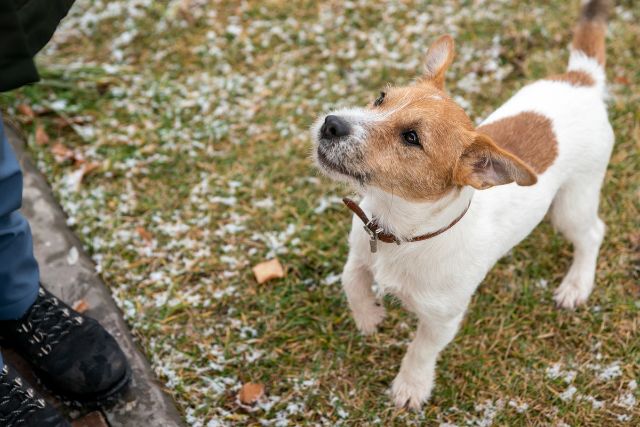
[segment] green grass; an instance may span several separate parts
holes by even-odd
[[[620,1],[609,28],[607,73],[610,84],[609,114],[617,138],[602,195],[601,215],[609,227],[598,264],[597,283],[587,307],[573,312],[556,310],[551,297],[570,263],[571,247],[545,222],[491,271],[475,296],[458,336],[441,355],[433,398],[420,414],[394,409],[387,393],[416,323],[395,301],[388,300],[389,315],[378,334],[365,338],[358,335],[338,282],[331,280],[345,262],[349,213],[335,200],[350,191],[319,177],[308,158],[310,143],[307,129],[317,115],[334,105],[365,104],[387,83],[405,84],[418,75],[427,45],[439,34],[454,33],[459,54],[448,76],[448,87],[475,120],[483,118],[525,83],[565,69],[571,28],[579,7],[576,1],[549,0],[535,7],[513,2],[438,1],[434,2],[323,2],[209,2],[193,0],[172,2],[170,6],[129,1],[75,5],[71,16],[39,60],[43,82],[0,97],[7,114],[23,124],[31,150],[50,182],[156,371],[191,425],[326,425],[437,425],[441,423],[476,426],[491,418],[496,425],[635,425],[640,422],[640,405],[622,405],[640,394],[628,386],[640,373],[640,181],[640,95],[639,13],[632,0]],[[50,149],[57,140],[100,167],[85,177],[77,191],[68,179],[82,161],[57,163]],[[287,278],[257,286],[249,267],[276,254],[287,269]],[[235,399],[239,386],[247,380],[266,384],[266,399],[257,409],[240,408]],[[52,141],[42,146],[35,143],[35,126],[44,126]],[[19,104],[28,104],[39,114],[33,121],[18,111]],[[62,127],[59,117],[73,118],[86,117],[83,124]],[[609,380],[598,378],[611,363],[620,367]],[[560,398],[571,385],[577,390],[571,399]],[[576,378],[563,379],[572,370]]]

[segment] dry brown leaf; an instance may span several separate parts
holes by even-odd
[[[20,113],[32,119],[36,116],[34,112],[30,106],[26,104],[19,104],[17,108]]]
[[[624,75],[621,75],[614,77],[615,84],[616,83],[624,85],[628,85],[631,83],[629,79],[625,76]]]
[[[98,168],[102,165],[98,162],[87,162],[89,163],[84,163],[83,168],[83,176],[87,175]]]
[[[79,313],[83,313],[89,309],[90,307],[87,302],[83,299],[82,299],[75,301],[72,306],[73,310],[74,310]]]
[[[85,116],[78,116],[68,117],[58,116],[53,119],[53,121],[58,128],[58,129],[62,129],[71,126],[75,124],[82,124],[86,123],[90,120]]]
[[[238,395],[239,400],[244,404],[250,405],[256,403],[264,395],[265,389],[264,385],[259,383],[245,383],[242,387]]]
[[[74,151],[73,154],[73,160],[76,165],[84,164],[86,161],[86,160],[81,152]]]
[[[41,146],[49,143],[50,139],[43,126],[41,125],[37,125],[35,133],[35,140],[36,144]]]
[[[70,187],[76,191],[79,190],[83,180],[85,176],[89,174],[92,171],[100,167],[100,163],[94,162],[85,163],[79,162],[83,165],[72,173],[69,177],[67,182]]]
[[[285,277],[284,269],[278,259],[273,259],[268,261],[260,263],[254,266],[252,270],[258,283],[261,284],[273,279],[277,278],[281,278]]]
[[[54,156],[56,162],[61,163],[72,159],[75,157],[73,151],[59,142],[56,142],[51,148],[51,152]]]
[[[136,226],[136,231],[140,236],[142,239],[148,242],[152,241],[153,237],[151,233],[144,228],[140,226],[138,226],[137,228]]]

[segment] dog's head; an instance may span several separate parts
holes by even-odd
[[[453,59],[454,45],[451,36],[442,36],[431,45],[425,59],[425,74],[413,84],[405,87],[389,87],[371,104],[363,108],[339,109],[319,118],[312,127],[314,143],[313,155],[320,169],[330,177],[362,186],[374,186],[412,201],[436,200],[453,189],[468,185],[479,189],[514,182],[524,186],[536,183],[536,175],[524,162],[500,148],[487,136],[475,131],[471,121],[463,110],[444,92],[444,76]]]

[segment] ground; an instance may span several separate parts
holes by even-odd
[[[416,321],[393,300],[386,301],[390,313],[378,335],[358,336],[337,276],[345,259],[350,214],[338,201],[350,191],[319,176],[309,159],[309,124],[331,106],[369,103],[387,83],[407,83],[419,74],[425,48],[438,34],[451,33],[457,41],[458,55],[448,75],[448,90],[477,123],[527,81],[564,70],[571,27],[580,2],[551,0],[534,7],[509,1],[285,2],[98,0],[76,4],[51,45],[38,58],[43,82],[0,97],[5,114],[20,122],[29,136],[30,148],[107,284],[158,375],[177,402],[188,424],[195,425],[636,425],[640,420],[638,377],[640,370],[640,237],[639,230],[640,102],[640,12],[632,0],[618,1],[608,35],[609,112],[617,140],[603,190],[601,212],[608,229],[598,265],[597,284],[587,306],[572,312],[555,309],[551,296],[570,263],[571,248],[546,222],[502,260],[483,282],[453,343],[441,354],[434,397],[419,413],[394,409],[387,393]],[[276,256],[286,268],[286,278],[257,285],[249,267]],[[264,383],[267,393],[258,407],[242,408],[235,399],[240,386],[247,381]]]

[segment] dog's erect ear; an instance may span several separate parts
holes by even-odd
[[[444,87],[444,79],[446,71],[453,61],[454,53],[454,39],[449,35],[443,35],[434,42],[432,43],[427,52],[424,64],[425,66],[425,74],[424,78],[430,81],[436,86],[442,90]]]
[[[534,185],[537,181],[537,177],[530,167],[517,157],[497,146],[490,137],[483,134],[473,132],[473,141],[464,151],[459,160],[454,173],[454,182],[458,185],[468,185],[478,189],[484,189],[494,186],[515,182],[519,185],[526,186]]]

